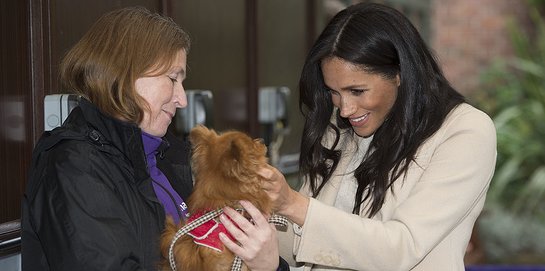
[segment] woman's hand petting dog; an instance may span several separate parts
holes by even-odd
[[[308,208],[309,198],[291,188],[284,176],[277,168],[269,165],[265,165],[259,169],[257,173],[263,178],[262,187],[269,197],[273,205],[276,214],[281,215],[286,217],[299,226],[303,225],[306,215],[306,211]]]
[[[229,232],[238,242],[238,244],[229,239],[224,233],[220,233],[220,239],[225,246],[244,261],[250,270],[255,271],[267,271],[276,270],[279,264],[278,245],[275,228],[257,208],[247,201],[240,201],[241,205],[251,217],[250,221],[238,212],[228,206],[223,208],[224,213],[219,218]]]

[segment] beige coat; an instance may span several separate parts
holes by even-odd
[[[458,271],[464,271],[463,257],[475,222],[483,207],[488,187],[494,171],[496,159],[496,132],[492,121],[487,115],[467,104],[462,104],[451,112],[440,129],[424,143],[417,153],[416,162],[412,162],[405,180],[395,181],[394,194],[389,191],[382,208],[372,219],[368,219],[363,213],[359,216],[345,212],[333,207],[340,186],[341,176],[354,154],[355,145],[352,139],[343,139],[344,148],[353,152],[344,152],[334,176],[316,199],[311,199],[303,228],[289,225],[286,232],[279,231],[281,255],[292,265],[306,263],[303,270],[369,270]],[[300,192],[309,195],[308,188],[305,184]]]

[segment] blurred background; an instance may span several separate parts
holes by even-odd
[[[137,5],[170,16],[188,32],[193,41],[188,60],[188,77],[185,83],[191,105],[180,113],[170,129],[182,137],[193,125],[201,123],[220,131],[236,129],[264,139],[269,147],[270,161],[286,174],[294,187],[298,187],[297,168],[302,121],[298,106],[298,79],[307,51],[328,20],[337,12],[349,5],[361,1],[345,0],[113,0],[78,1],[64,0],[1,0],[0,6],[0,270],[18,270],[20,204],[24,189],[33,146],[43,131],[61,124],[64,112],[51,112],[49,103],[70,107],[69,99],[57,94],[68,94],[71,90],[61,89],[58,78],[58,66],[62,57],[100,15],[116,8]],[[411,19],[435,53],[448,79],[471,103],[485,111],[495,120],[498,136],[498,157],[496,173],[489,191],[485,208],[477,223],[467,252],[466,263],[469,270],[545,270],[545,241],[545,25],[544,21],[545,1],[507,0],[384,0],[376,1],[396,7]]]

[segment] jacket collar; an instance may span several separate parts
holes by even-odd
[[[140,182],[147,178],[146,163],[141,134],[141,129],[135,124],[119,120],[104,114],[94,105],[82,97],[79,103],[79,107],[81,108],[84,118],[92,127],[91,128],[96,130],[107,139],[108,143],[119,150],[124,154],[126,159],[130,161],[135,171],[136,182]]]

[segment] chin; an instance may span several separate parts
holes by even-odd
[[[165,130],[160,132],[155,135],[155,136],[160,137],[164,137],[166,134],[167,130],[165,128]]]
[[[168,129],[142,129],[142,131],[150,135],[157,137],[162,137],[166,134],[167,130]]]
[[[360,137],[367,138],[371,136],[375,133],[376,130],[369,131],[367,130],[363,130],[363,129],[361,130],[353,128],[354,132]]]

